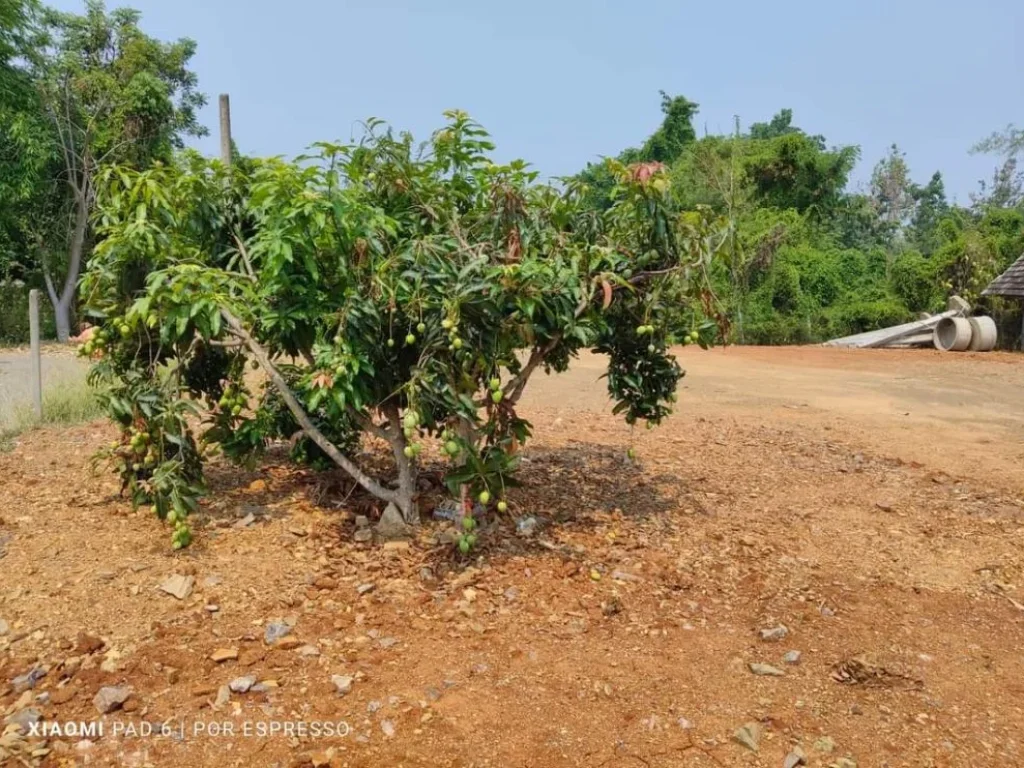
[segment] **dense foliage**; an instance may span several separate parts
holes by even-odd
[[[748,132],[697,137],[692,125],[698,106],[685,98],[663,96],[664,122],[641,147],[623,150],[617,161],[639,162],[657,159],[669,165],[674,195],[680,207],[708,206],[731,223],[724,256],[713,276],[716,291],[729,309],[733,342],[778,344],[819,341],[911,319],[919,312],[940,309],[950,294],[959,294],[1001,319],[1004,346],[1016,346],[1020,331],[1019,306],[979,296],[983,287],[1024,252],[1024,178],[1015,165],[1022,150],[1021,131],[1010,127],[979,144],[976,150],[1002,154],[1002,163],[968,208],[948,203],[941,174],[935,171],[925,184],[915,184],[902,152],[895,146],[876,166],[867,193],[847,192],[849,175],[860,153],[856,147],[829,147],[822,136],[809,135],[793,124],[792,110],[783,109],[769,121],[751,124]],[[588,165],[577,177],[588,187],[588,201],[598,209],[608,205],[611,174],[606,163]]]
[[[80,270],[95,239],[91,221],[95,206],[95,179],[102,165],[117,163],[142,168],[156,161],[169,161],[185,136],[204,133],[196,118],[196,110],[205,100],[196,89],[196,76],[187,67],[196,47],[190,39],[166,44],[142,33],[139,13],[124,8],[107,13],[101,0],[87,0],[82,16],[38,7],[33,0],[6,0],[0,15],[0,279],[19,278],[46,288],[54,310],[57,336],[64,341],[70,334]]]
[[[258,455],[271,440],[302,434],[304,459],[330,459],[410,523],[418,519],[416,475],[425,439],[436,439],[451,465],[444,479],[452,493],[503,509],[521,445],[531,432],[515,408],[534,371],[560,372],[585,347],[608,354],[608,389],[626,422],[657,424],[672,410],[681,369],[667,349],[673,341],[712,343],[719,333],[709,278],[725,225],[704,212],[682,213],[674,203],[669,179],[660,164],[613,165],[608,207],[601,213],[586,205],[575,184],[562,189],[536,183],[536,174],[520,161],[498,166],[488,157],[492,146],[483,128],[456,111],[425,146],[372,122],[364,140],[355,145],[319,144],[315,155],[294,163],[267,159],[233,171],[190,154],[146,171],[111,169],[104,175],[98,223],[101,238],[82,285],[89,313],[102,324],[98,338],[83,348],[99,360],[93,375],[105,381],[107,405],[124,432],[110,452],[132,497],[176,523],[175,544],[181,547],[189,538],[184,519],[201,493],[201,462],[214,445],[240,461]],[[362,432],[390,444],[395,471],[384,480],[359,465],[354,449]],[[247,361],[263,371],[262,384],[244,376]]]

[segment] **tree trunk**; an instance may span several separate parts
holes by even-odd
[[[61,292],[57,295],[49,269],[44,264],[44,277],[46,281],[48,294],[54,309],[57,337],[61,343],[66,343],[70,337],[70,319],[72,303],[75,295],[87,234],[89,209],[89,189],[75,192],[75,223],[69,248],[67,272]]]
[[[389,402],[381,409],[388,420],[388,435],[395,459],[398,473],[398,497],[395,502],[402,514],[404,520],[408,525],[416,526],[420,522],[418,505],[416,499],[416,469],[414,461],[405,456],[404,450],[407,444],[404,433],[398,406]]]
[[[58,340],[62,343],[66,343],[71,338],[70,315],[70,301],[66,302],[62,300],[59,300],[53,304],[54,308],[56,332]]]

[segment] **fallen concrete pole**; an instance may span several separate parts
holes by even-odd
[[[925,333],[931,334],[933,330],[943,319],[964,316],[971,310],[969,304],[958,296],[953,296],[949,300],[946,312],[908,323],[836,339],[825,342],[825,346],[832,346],[856,348],[874,348],[892,345],[912,336]]]

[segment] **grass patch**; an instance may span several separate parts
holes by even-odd
[[[105,414],[97,398],[97,391],[83,380],[66,382],[44,392],[42,419],[38,417],[31,406],[21,405],[14,409],[13,423],[0,431],[0,450],[10,450],[14,444],[14,439],[25,431],[41,426],[68,426],[93,420]]]

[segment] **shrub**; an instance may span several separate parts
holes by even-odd
[[[108,171],[99,203],[102,236],[83,286],[89,311],[103,323],[95,342],[82,351],[101,357],[93,374],[110,383],[106,403],[123,436],[108,452],[136,504],[147,503],[175,525],[174,546],[185,546],[190,536],[185,519],[202,494],[202,446],[220,445],[239,460],[257,456],[267,442],[295,426],[310,443],[410,524],[418,519],[416,478],[424,439],[437,438],[450,463],[444,482],[463,499],[466,531],[459,548],[472,547],[472,501],[502,504],[531,426],[515,410],[519,399],[535,371],[560,372],[583,347],[608,354],[608,389],[625,421],[657,423],[670,414],[681,369],[667,350],[667,331],[678,312],[716,312],[707,282],[712,242],[721,242],[721,224],[702,212],[681,215],[673,205],[667,177],[657,163],[626,167],[612,161],[611,207],[601,213],[585,207],[574,184],[562,190],[539,184],[524,162],[494,165],[487,134],[463,113],[453,113],[424,149],[374,123],[358,145],[319,144],[313,162],[260,161],[248,175],[192,157],[182,167]],[[386,479],[370,474],[351,449],[359,433],[376,436],[390,445],[394,470]],[[242,378],[247,362],[263,370],[270,388],[257,392]],[[200,434],[188,416],[201,403],[209,414]],[[124,277],[141,266],[145,282]],[[715,334],[706,326],[700,343],[712,343]],[[299,366],[284,366],[284,356],[298,356]]]

